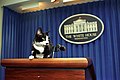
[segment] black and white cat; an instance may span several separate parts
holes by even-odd
[[[46,58],[50,57],[50,55],[53,51],[53,47],[51,43],[50,42],[49,35],[48,37],[48,32],[44,33],[43,32],[41,28],[37,28],[39,29],[37,31],[34,39],[32,45],[31,56],[30,54],[29,59],[38,58]]]
[[[65,51],[66,48],[63,46],[59,44],[58,44],[55,46],[54,47],[50,41],[50,39],[48,35],[48,32],[44,33],[43,32],[41,28],[38,28],[37,33],[36,31],[35,37],[32,44],[31,56],[30,54],[29,59],[40,58],[46,58],[53,57],[54,56],[54,52],[63,51]]]

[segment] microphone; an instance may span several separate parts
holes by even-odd
[[[55,52],[61,51],[65,51],[66,50],[65,46],[58,44],[57,44],[55,48]]]
[[[54,53],[60,51],[65,51],[66,49],[63,45],[57,44],[57,45],[53,47],[52,59],[53,57],[54,59]]]

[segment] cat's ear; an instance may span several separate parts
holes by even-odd
[[[45,34],[48,36],[49,32],[48,30]]]
[[[41,35],[43,35],[43,32],[41,27],[40,26],[37,30],[36,34]]]

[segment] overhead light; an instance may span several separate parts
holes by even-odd
[[[29,4],[21,6],[20,5],[21,9],[22,10],[26,10],[32,8],[38,7],[40,5],[37,3],[30,3],[32,4]]]
[[[43,6],[44,4],[44,2],[39,2],[39,4],[38,2],[39,6]]]
[[[62,3],[64,1],[62,0],[51,0],[52,3]]]
[[[51,0],[51,2],[55,2],[57,0]]]

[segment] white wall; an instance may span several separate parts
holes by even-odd
[[[2,19],[3,13],[3,9],[0,4],[0,58],[1,56],[1,49],[2,37]]]
[[[0,58],[1,56],[1,49],[2,37],[2,23],[3,11],[3,7],[1,6],[5,6],[18,3],[28,1],[30,0],[0,0]]]

